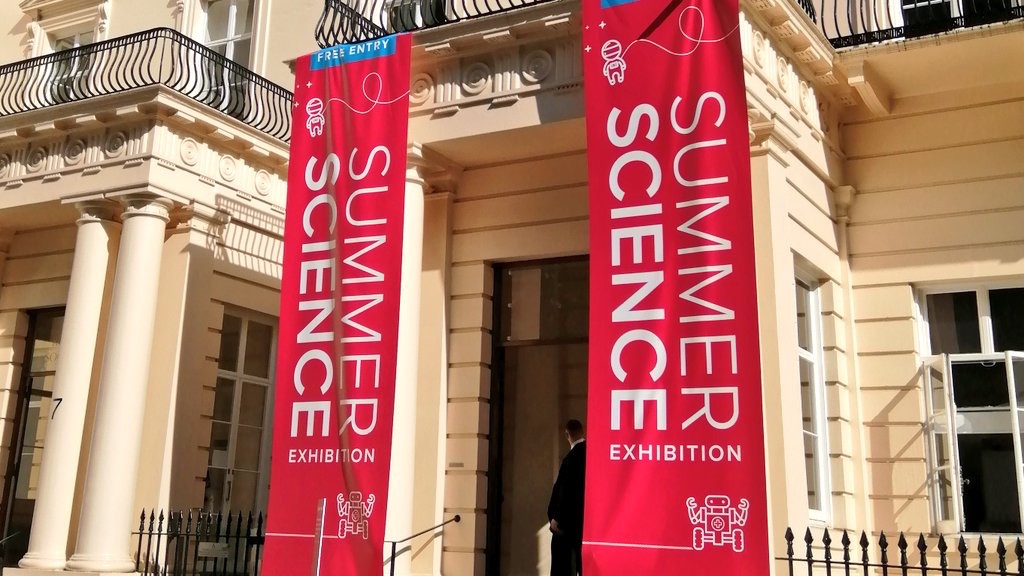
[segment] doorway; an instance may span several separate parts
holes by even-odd
[[[28,327],[14,427],[15,432],[5,481],[4,524],[5,555],[3,559],[6,566],[16,566],[27,550],[33,515],[47,424],[59,403],[52,398],[56,360],[59,352],[65,308],[31,310],[28,314]]]
[[[538,576],[550,573],[550,538],[546,513],[549,496],[560,462],[569,449],[562,430],[567,419],[574,418],[585,422],[587,402],[589,275],[589,263],[586,257],[507,264],[495,267],[495,303],[488,499],[487,576]]]

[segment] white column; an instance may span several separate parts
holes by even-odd
[[[60,570],[65,567],[70,522],[88,398],[109,259],[116,249],[114,242],[118,225],[112,221],[113,205],[108,202],[89,202],[78,205],[80,213],[60,350],[56,363],[51,421],[47,425],[28,551],[18,565],[24,568]]]
[[[402,540],[424,527],[412,527],[415,450],[420,301],[423,243],[424,183],[419,170],[422,159],[414,150],[409,154],[405,191],[399,331],[397,348],[396,393],[386,531],[386,540],[393,541]],[[407,542],[398,549],[406,551],[397,558],[394,573],[399,576],[409,576],[411,555]],[[389,574],[390,566],[385,566],[384,573]],[[385,552],[390,553],[390,546],[385,546]]]
[[[129,540],[137,510],[133,510],[155,318],[160,264],[170,201],[147,195],[126,197],[121,242],[114,281],[107,335],[99,386],[93,434],[76,549],[67,565],[70,570],[101,572],[134,572],[134,563],[130,555]]]

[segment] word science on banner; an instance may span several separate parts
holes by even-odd
[[[747,115],[740,44],[738,0],[584,0],[583,34],[590,198],[591,288],[587,473],[583,561],[587,576],[706,575],[766,576],[769,570],[763,428]]]
[[[381,574],[394,412],[410,72],[410,36],[401,34],[363,43],[331,47],[297,60],[285,232],[267,539],[262,572],[263,576],[356,575]]]

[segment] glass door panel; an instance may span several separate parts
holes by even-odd
[[[956,525],[956,517],[961,516],[960,491],[956,484],[957,472],[959,468],[955,433],[957,417],[955,407],[952,402],[952,389],[948,385],[949,363],[948,356],[940,355],[927,360],[924,365],[927,412],[928,444],[930,464],[929,479],[932,486],[933,502],[933,512],[941,530],[950,532],[959,531],[961,526]]]

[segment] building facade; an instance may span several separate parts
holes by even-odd
[[[423,202],[422,260],[418,299],[420,315],[416,368],[401,385],[417,392],[394,436],[409,457],[392,464],[392,490],[412,506],[388,511],[388,539],[398,540],[459,514],[462,520],[404,543],[395,565],[399,574],[528,575],[548,573],[546,502],[564,447],[561,422],[586,415],[588,270],[587,173],[578,0],[482,3],[441,0],[341,4],[339,0],[23,0],[0,5],[7,28],[0,36],[0,454],[4,475],[1,509],[7,568],[21,574],[133,572],[140,557],[139,514],[144,510],[192,511],[210,518],[265,510],[291,102],[291,63],[300,53],[376,31],[414,30],[408,193]],[[741,28],[750,133],[772,555],[784,554],[786,527],[977,536],[1024,532],[1024,156],[1024,9],[1018,0],[912,2],[908,0],[741,1]]]

